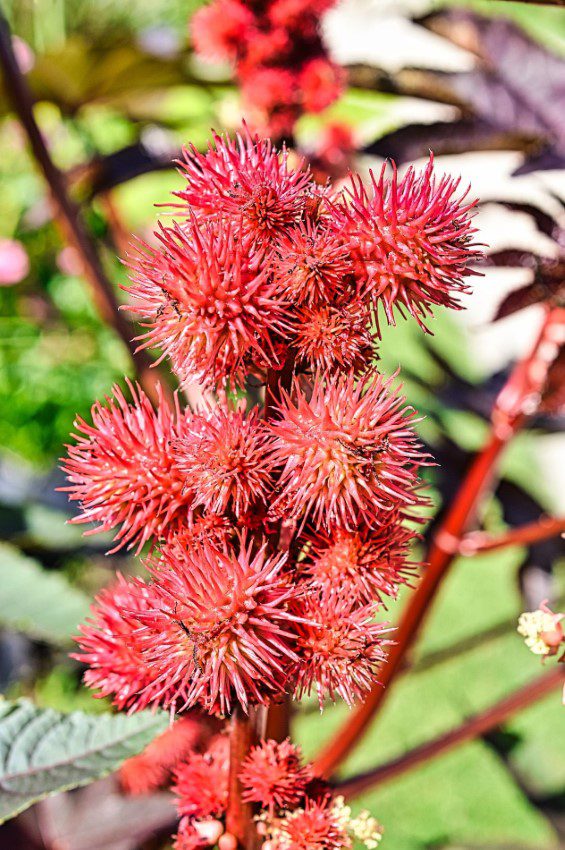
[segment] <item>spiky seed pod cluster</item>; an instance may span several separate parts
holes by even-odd
[[[84,681],[126,711],[158,706],[179,713],[195,707],[217,717],[313,692],[320,702],[340,698],[351,704],[375,685],[391,636],[379,610],[415,574],[409,551],[424,504],[418,472],[429,461],[416,436],[417,415],[401,394],[395,376],[384,378],[375,370],[375,330],[380,312],[392,323],[397,309],[422,321],[436,305],[455,306],[467,266],[478,253],[471,241],[470,205],[457,195],[454,181],[434,177],[432,162],[420,175],[374,179],[369,193],[356,178],[349,195],[317,186],[308,171],[295,166],[267,140],[255,139],[245,129],[232,141],[217,136],[206,153],[187,148],[181,168],[186,184],[176,197],[176,221],[159,228],[156,247],[141,246],[130,259],[132,307],[145,325],[141,346],[158,346],[184,384],[198,379],[218,400],[194,412],[159,397],[155,409],[141,390],[130,384],[131,402],[116,388],[112,397],[92,408],[92,425],[79,420],[76,441],[65,464],[71,499],[81,506],[75,521],[96,523],[100,531],[113,532],[116,547],[146,548],[149,580],[120,578],[98,596],[91,619],[80,628],[78,659],[88,666]],[[251,752],[242,775],[247,799],[264,808],[264,850],[309,850],[351,846],[352,835],[368,836],[366,846],[374,848],[378,829],[366,817],[352,833],[342,807],[314,783],[292,744],[270,742]],[[181,822],[175,846],[181,850],[214,844],[222,833],[227,783],[225,760],[215,748],[189,757],[175,772]],[[266,385],[264,410],[248,410],[234,399],[250,379]],[[277,14],[294,15],[292,0],[276,0]],[[233,838],[225,834],[219,843],[227,848]]]
[[[354,817],[341,797],[334,797],[329,786],[321,780],[313,779],[312,765],[303,763],[301,751],[287,739],[281,742],[267,739],[252,748],[240,766],[239,777],[243,790],[242,798],[260,806],[256,820],[263,850],[317,850],[352,848],[354,839],[369,850],[375,850],[382,834],[381,826],[365,811]],[[195,750],[184,757],[175,769],[172,790],[175,796],[177,810],[181,818],[174,848],[201,848],[213,845],[224,846],[224,833],[227,847],[231,838],[224,830],[223,821],[228,803],[229,761],[229,742],[226,735],[215,735],[204,750]]]
[[[253,747],[243,765],[239,776],[244,789],[243,800],[260,804],[262,808],[268,811],[271,817],[278,811],[290,809],[299,805],[305,796],[307,787],[314,777],[310,766],[302,763],[300,750],[287,739],[280,743],[270,740],[263,741],[260,745]]]
[[[287,740],[280,743],[268,740],[254,748],[244,762],[240,776],[245,798],[262,803],[263,809],[258,819],[258,832],[263,838],[262,850],[351,850],[355,842],[370,850],[375,850],[382,836],[382,828],[366,810],[353,817],[350,807],[346,806],[342,797],[335,797],[328,786],[321,780],[304,781],[311,772],[308,765],[300,767],[300,751]]]
[[[91,426],[79,421],[80,434],[66,461],[71,497],[82,505],[77,521],[95,521],[103,531],[114,531],[117,546],[151,546],[150,582],[124,580],[101,596],[92,621],[82,629],[80,658],[91,667],[86,680],[129,710],[157,704],[177,710],[198,705],[209,712],[229,713],[236,702],[245,709],[295,692],[354,701],[373,685],[387,641],[383,628],[373,621],[378,606],[412,576],[409,548],[413,534],[407,521],[424,505],[417,472],[427,461],[413,429],[418,419],[394,384],[374,371],[371,315],[382,303],[389,320],[396,299],[418,317],[433,304],[451,305],[473,252],[468,203],[456,199],[453,181],[434,178],[432,162],[421,175],[374,179],[370,195],[355,178],[350,196],[317,187],[307,170],[290,167],[288,156],[244,129],[233,141],[217,136],[206,154],[187,148],[181,167],[187,184],[177,195],[178,221],[158,230],[158,248],[143,247],[132,262],[131,300],[148,329],[142,345],[158,344],[183,381],[204,380],[224,398],[226,386],[241,387],[250,375],[267,380],[275,399],[267,420],[225,400],[195,413],[170,406],[161,395],[155,411],[142,391],[130,385],[131,404],[117,388],[112,399],[93,407]],[[274,551],[281,526],[290,542],[294,560]],[[386,288],[377,281],[392,278],[394,286]]]
[[[214,0],[198,11],[192,20],[192,35],[196,51],[205,61],[232,61],[246,111],[257,128],[275,138],[291,134],[298,118],[304,113],[321,112],[343,93],[344,71],[329,59],[320,35],[321,16],[336,0],[320,0],[308,3],[303,0],[268,0],[259,4],[248,3],[243,0]]]
[[[410,169],[402,180],[394,170],[389,179],[383,170],[369,191],[354,177],[351,190],[337,192],[317,186],[308,170],[290,166],[286,152],[278,153],[269,140],[255,139],[246,128],[232,141],[218,136],[205,154],[187,147],[180,168],[185,181],[174,208],[178,223],[159,228],[156,249],[143,244],[129,260],[132,281],[129,290],[132,311],[141,318],[146,331],[140,342],[143,347],[157,346],[170,361],[182,384],[197,381],[218,387],[242,387],[248,374],[264,379],[269,369],[282,369],[287,351],[294,351],[299,371],[360,371],[371,362],[375,346],[372,316],[394,323],[396,312],[411,314],[422,324],[437,304],[456,308],[458,295],[468,290],[463,278],[479,253],[473,241],[470,212],[474,205],[459,194],[457,181],[434,175],[433,160],[420,174]]]

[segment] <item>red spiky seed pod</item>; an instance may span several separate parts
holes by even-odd
[[[368,365],[376,356],[376,346],[370,330],[370,315],[365,303],[358,299],[347,301],[338,299],[332,302],[299,308],[296,312],[294,330],[292,341],[298,362],[314,372],[324,372],[339,371],[360,373],[366,370]]]
[[[245,233],[258,240],[269,240],[279,237],[284,230],[300,220],[305,194],[314,186],[309,172],[288,167],[287,151],[278,152],[269,140],[251,136],[246,127],[233,141],[215,134],[215,144],[204,155],[192,147],[184,148],[181,172],[187,181],[187,187],[174,194],[182,201],[177,207],[198,215],[233,217],[243,228]]]
[[[176,805],[179,815],[194,818],[220,817],[225,813],[228,798],[229,756],[229,738],[224,735],[217,735],[211,742],[206,752],[202,754],[193,753],[175,769],[172,790],[176,797]]]
[[[266,122],[268,122],[268,114],[272,111],[291,107],[295,104],[296,78],[292,71],[286,68],[258,66],[246,73],[242,80],[242,97],[256,109],[267,113]]]
[[[331,591],[355,599],[360,605],[375,601],[385,602],[386,597],[396,598],[400,587],[409,584],[415,575],[416,565],[410,558],[410,552],[414,539],[414,532],[405,523],[402,515],[392,514],[383,525],[373,529],[363,526],[355,530],[336,529],[330,534],[318,533],[311,542],[303,570],[309,582],[320,591]]]
[[[316,224],[307,218],[306,222],[294,228],[280,239],[275,262],[275,274],[280,287],[292,304],[325,305],[345,289],[344,277],[353,273],[353,268],[349,248],[334,231],[327,226],[327,221],[319,220]]]
[[[458,195],[459,181],[448,176],[435,177],[432,156],[427,167],[419,173],[411,166],[400,181],[394,164],[391,178],[385,178],[386,163],[377,178],[371,173],[372,195],[366,188],[359,177],[352,177],[352,185],[347,202],[336,203],[332,211],[340,233],[347,232],[352,251],[356,259],[357,275],[362,289],[371,299],[376,308],[382,306],[387,322],[394,324],[396,311],[412,315],[425,330],[425,319],[432,315],[432,307],[439,305],[460,310],[458,296],[468,291],[464,276],[476,273],[468,267],[482,256],[479,247],[473,240],[474,230],[471,225],[471,213],[476,202],[466,200],[466,194]]]
[[[138,552],[148,540],[158,540],[164,533],[183,524],[190,512],[190,496],[185,492],[183,476],[177,469],[171,450],[172,443],[183,434],[190,417],[190,411],[181,412],[175,397],[175,408],[171,410],[160,389],[156,411],[142,389],[127,381],[134,402],[129,405],[118,385],[113,388],[114,398],[107,398],[105,406],[98,402],[92,407],[92,426],[80,418],[74,423],[80,434],[74,436],[77,444],[68,446],[68,457],[62,464],[71,485],[62,489],[69,493],[69,500],[80,502],[81,514],[70,521],[76,523],[97,522],[98,526],[85,534],[117,529],[114,551],[123,546],[130,548],[136,545]]]
[[[262,808],[267,809],[271,817],[277,811],[295,808],[303,798],[307,787],[313,776],[311,766],[302,764],[302,756],[299,748],[287,739],[279,743],[273,740],[265,740],[251,749],[248,757],[244,760],[239,777],[244,789],[243,800],[261,804]]]
[[[279,819],[274,823],[271,838],[267,843],[268,850],[346,850],[352,846],[350,838],[336,815],[334,809],[332,796],[329,796],[320,801],[306,800],[304,807],[288,813],[285,817]]]
[[[311,592],[302,596],[297,612],[305,622],[297,624],[298,635],[295,646],[300,658],[295,671],[295,693],[298,699],[315,691],[321,708],[327,698],[334,701],[339,695],[349,706],[366,694],[376,681],[379,667],[386,657],[384,647],[392,642],[384,636],[390,631],[388,624],[375,622],[376,605],[371,604],[360,607],[354,599],[336,595],[332,592],[316,594]]]
[[[128,582],[118,573],[117,582],[99,593],[92,608],[92,617],[79,627],[80,635],[75,638],[81,650],[71,656],[89,666],[83,677],[86,685],[98,690],[97,697],[111,697],[113,703],[118,709],[139,710],[158,702],[162,690],[160,686],[154,687],[154,676],[145,659],[139,637],[141,626],[138,616],[143,612],[151,611],[157,603],[153,587],[138,579]]]
[[[230,386],[242,384],[251,364],[259,367],[278,366],[271,338],[285,330],[284,312],[285,306],[271,278],[268,260],[263,250],[255,250],[248,239],[242,239],[236,221],[218,220],[199,222],[193,216],[181,227],[161,228],[158,234],[161,248],[141,247],[136,258],[131,258],[132,282],[128,290],[133,302],[131,310],[141,317],[148,330],[142,338],[144,347],[155,346],[162,349],[182,383],[197,380],[208,385],[229,382]]]
[[[304,110],[308,112],[317,113],[325,109],[342,95],[345,85],[345,73],[343,69],[325,57],[321,56],[312,59],[305,63],[300,73],[298,83]]]
[[[297,590],[281,572],[287,555],[267,556],[265,543],[257,550],[243,536],[235,546],[227,545],[223,551],[206,542],[186,549],[181,540],[172,539],[162,546],[160,558],[154,557],[149,565],[158,602],[153,610],[144,614],[143,621],[149,627],[142,636],[144,657],[167,697],[167,704],[185,708],[199,705],[209,712],[229,713],[236,700],[246,712],[250,704],[266,704],[274,697],[284,694],[288,674],[298,659],[293,649],[295,616],[289,609],[289,603],[297,596]]]
[[[233,523],[228,517],[213,513],[200,513],[198,508],[189,518],[187,526],[178,531],[174,529],[168,537],[178,540],[183,546],[188,547],[200,544],[206,540],[221,550],[235,535],[236,529]]]
[[[216,514],[232,514],[239,518],[248,512],[255,503],[264,502],[269,488],[272,463],[270,456],[270,436],[257,411],[247,415],[241,410],[232,410],[218,406],[202,417],[202,423],[193,431],[189,428],[174,447],[179,468],[185,477],[185,486],[193,495],[193,504]]]
[[[191,19],[191,31],[195,49],[202,58],[212,62],[217,61],[234,60],[241,48],[241,44],[254,34],[254,15],[246,5],[236,0],[214,0],[216,1],[200,8]]]
[[[392,386],[393,377],[387,380],[377,374],[367,380],[356,380],[353,375],[316,377],[310,398],[295,381],[293,396],[283,395],[278,418],[270,425],[274,437],[273,460],[280,468],[279,495],[272,504],[272,512],[290,521],[308,519],[316,527],[330,528],[337,526],[354,529],[360,520],[372,527],[385,523],[387,513],[400,507],[407,508],[420,503],[416,490],[418,466],[427,461],[413,429],[414,410],[404,405],[405,399]]]

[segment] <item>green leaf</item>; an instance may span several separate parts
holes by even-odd
[[[35,560],[25,557],[14,547],[1,543],[0,548],[0,625],[26,634],[33,638],[63,645],[68,644],[78,625],[88,614],[90,600],[86,595],[70,585],[60,573],[45,571]]]
[[[116,770],[123,761],[141,751],[155,736],[167,727],[168,715],[142,712],[132,716],[108,714],[96,716],[78,712],[63,714],[50,709],[39,709],[27,700],[14,702],[0,701],[0,823],[12,817],[44,797],[87,784]]]

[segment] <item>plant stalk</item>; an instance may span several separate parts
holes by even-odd
[[[242,788],[239,778],[242,763],[248,754],[250,747],[257,741],[256,718],[253,714],[247,717],[239,705],[235,705],[229,724],[230,748],[230,761],[228,785],[228,805],[226,815],[226,831],[236,838],[239,850],[256,850],[258,843],[258,837],[253,818],[253,805],[242,801]]]

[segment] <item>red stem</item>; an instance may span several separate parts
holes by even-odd
[[[526,546],[562,534],[565,530],[565,517],[549,517],[545,516],[535,521],[496,535],[489,534],[481,531],[472,532],[464,536],[460,543],[458,553],[463,556],[469,557],[479,553],[515,545]]]
[[[558,342],[562,337],[565,311],[559,308],[547,312],[538,337],[530,354],[517,364],[497,400],[493,411],[491,433],[484,448],[475,459],[431,543],[425,573],[405,608],[395,635],[395,641],[380,671],[379,681],[314,762],[314,767],[319,776],[329,777],[356,745],[386,697],[390,685],[404,664],[405,656],[415,639],[441,583],[445,577],[459,549],[461,538],[474,517],[481,497],[493,478],[500,454],[521,426],[527,413],[535,412],[548,369],[559,351]]]
[[[295,358],[294,352],[290,351],[282,369],[278,371],[272,369],[268,370],[265,392],[265,401],[264,418],[268,420],[272,419],[277,406],[281,400],[281,390],[289,392],[292,384]],[[288,737],[290,733],[291,702],[288,695],[282,702],[273,704],[268,708],[265,737],[280,741]],[[275,533],[272,539],[277,539],[279,550],[288,551],[291,541],[292,529],[279,528],[278,539]]]
[[[241,850],[255,850],[258,839],[253,818],[253,809],[251,804],[242,802],[242,788],[239,777],[242,762],[246,757],[257,736],[255,728],[254,718],[245,715],[240,707],[236,706],[231,716],[229,729],[230,741],[230,760],[228,794],[228,805],[226,815],[226,831],[235,837]]]
[[[387,782],[414,768],[467,741],[472,740],[498,726],[515,713],[539,700],[565,681],[565,671],[559,667],[555,667],[527,684],[489,708],[468,719],[456,728],[428,742],[417,747],[400,757],[371,770],[337,784],[336,790],[350,799],[377,785]]]
[[[154,370],[150,369],[151,362],[144,351],[139,351],[131,340],[132,328],[120,311],[112,285],[105,273],[94,243],[84,225],[78,208],[69,197],[64,176],[54,164],[33,113],[34,100],[26,80],[19,67],[13,51],[10,28],[0,9],[0,62],[3,72],[6,94],[26,134],[35,159],[40,168],[49,187],[57,209],[57,217],[68,241],[78,252],[97,307],[103,319],[115,329],[129,350],[141,383],[148,394],[154,401],[157,397],[156,388],[158,377]]]

